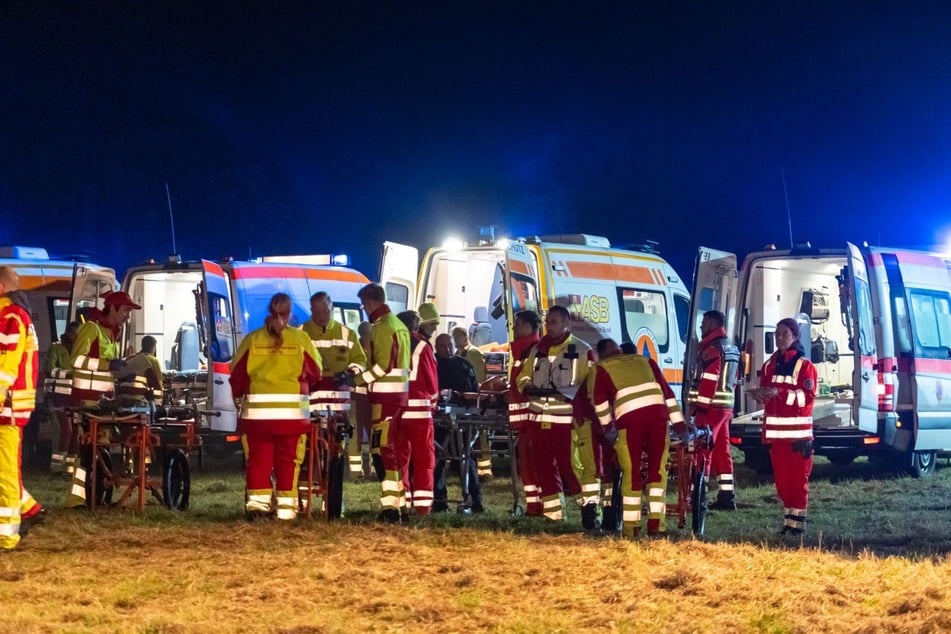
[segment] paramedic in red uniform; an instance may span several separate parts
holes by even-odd
[[[763,441],[769,448],[777,493],[784,506],[784,524],[779,534],[802,535],[806,526],[808,503],[808,482],[813,462],[813,428],[812,411],[817,388],[817,369],[806,356],[801,342],[798,322],[791,318],[786,318],[777,323],[774,334],[777,350],[764,365],[761,372],[760,389],[753,391],[754,397],[765,403]]]
[[[241,342],[232,360],[230,381],[234,397],[242,399],[238,428],[246,438],[246,514],[249,519],[275,514],[277,519],[288,521],[296,518],[298,509],[298,476],[307,433],[310,428],[309,395],[318,386],[321,376],[320,358],[309,336],[301,330],[287,327],[293,304],[286,293],[277,293],[271,298],[264,326],[248,334]],[[272,472],[275,479],[274,494],[278,508],[272,509]]]
[[[716,501],[710,505],[710,509],[730,511],[736,510],[733,461],[730,450],[729,425],[733,415],[734,395],[739,358],[739,350],[727,337],[724,314],[712,309],[704,313],[700,328],[701,337],[694,375],[687,398],[695,427],[710,426],[714,441],[711,460],[711,473],[717,477],[718,493]]]
[[[366,386],[368,398],[371,408],[371,452],[381,485],[381,520],[392,523],[400,522],[400,510],[404,504],[403,486],[396,449],[399,430],[398,415],[408,402],[410,356],[410,335],[406,327],[391,311],[386,302],[385,289],[378,284],[372,283],[361,288],[358,295],[372,325],[371,339],[366,371],[351,377],[351,381],[357,387]],[[348,378],[341,375],[340,380]]]
[[[14,549],[31,525],[43,518],[44,510],[22,485],[21,456],[22,428],[28,423],[35,406],[36,387],[39,371],[39,344],[25,296],[19,292],[19,276],[11,267],[0,267],[0,553]]]
[[[535,426],[531,420],[527,399],[517,389],[517,378],[532,348],[539,342],[540,319],[535,311],[519,311],[514,318],[514,332],[515,338],[510,347],[511,369],[509,387],[509,423],[511,428],[517,432],[517,453],[518,475],[522,482],[526,504],[526,516],[542,516],[541,494],[534,471],[532,441]]]
[[[433,504],[435,454],[433,416],[433,409],[439,393],[437,366],[432,346],[421,331],[421,314],[414,311],[405,311],[397,315],[411,333],[411,359],[408,400],[407,406],[400,414],[400,430],[398,442],[399,463],[408,506],[418,516],[430,515]],[[426,313],[430,320],[425,331],[431,333],[439,321],[438,312],[434,317],[435,306]]]
[[[647,453],[646,477],[648,509],[647,534],[654,535],[664,532],[666,515],[667,462],[669,448],[669,435],[671,427],[678,434],[686,434],[687,428],[678,401],[656,363],[650,357],[624,354],[613,340],[599,342],[598,349],[603,351],[603,357],[594,367],[587,380],[588,392],[597,417],[609,436],[616,428],[617,440],[615,446],[618,462],[623,473],[621,492],[623,498],[622,533],[625,537],[633,538],[639,535],[641,524],[643,481],[641,455]]]
[[[579,505],[586,500],[579,477],[573,470],[572,455],[575,448],[572,438],[575,420],[572,398],[579,387],[585,382],[594,355],[589,345],[569,332],[569,312],[564,306],[554,305],[549,310],[545,320],[547,333],[531,350],[520,371],[517,381],[517,389],[528,401],[530,421],[533,426],[533,448],[536,482],[540,489],[543,517],[554,522],[563,520],[562,495],[575,496]]]

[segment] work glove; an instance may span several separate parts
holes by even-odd
[[[343,371],[336,374],[334,378],[338,385],[343,386],[351,387],[355,387],[356,383],[356,379],[355,375],[347,371]]]
[[[796,452],[800,452],[804,458],[809,458],[813,453],[813,444],[811,440],[800,440],[792,442],[792,450]]]

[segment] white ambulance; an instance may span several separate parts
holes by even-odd
[[[593,346],[604,337],[635,344],[638,351],[655,359],[674,388],[682,382],[682,366],[687,335],[689,298],[686,288],[673,268],[655,252],[612,248],[608,238],[583,234],[497,239],[490,229],[470,244],[454,241],[427,250],[420,263],[417,248],[386,242],[380,272],[390,308],[395,312],[433,301],[442,316],[439,332],[449,332],[455,325],[468,328],[472,343],[485,352],[501,351],[502,360],[495,365],[498,372],[505,372],[514,314],[525,309],[536,311],[543,319],[550,306],[558,304],[569,309],[572,332]]]
[[[742,353],[731,441],[744,452],[747,462],[760,470],[769,470],[768,455],[760,440],[762,406],[745,393],[758,385],[761,367],[774,350],[774,326],[781,319],[794,316],[800,324],[801,340],[819,375],[819,391],[813,413],[817,453],[843,465],[862,455],[883,459],[918,477],[933,472],[938,454],[951,449],[951,260],[949,256],[847,243],[840,249],[800,248],[749,253],[738,268],[736,255],[703,247],[699,251],[694,280],[691,337],[686,370],[689,374],[695,357],[697,324],[704,310],[719,309],[727,316],[727,330]]]
[[[317,291],[327,291],[333,300],[336,319],[355,330],[362,319],[357,291],[369,281],[362,273],[345,266],[314,264],[314,256],[296,258],[267,258],[252,262],[227,261],[221,263],[205,260],[182,262],[175,258],[165,263],[152,263],[130,267],[121,286],[143,309],[134,311],[124,331],[123,347],[126,352],[139,351],[143,336],[152,335],[157,341],[157,356],[178,384],[173,381],[173,393],[190,400],[196,394],[202,401],[203,427],[223,433],[223,440],[235,449],[240,439],[236,433],[237,413],[229,385],[231,358],[243,336],[264,324],[271,296],[280,291],[291,295],[293,306],[290,325],[296,327],[310,318],[310,297]],[[290,263],[296,259],[304,264]]]

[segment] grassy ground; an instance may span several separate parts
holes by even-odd
[[[94,513],[61,509],[66,483],[40,472],[27,472],[26,484],[50,510],[48,520],[30,533],[18,551],[0,557],[0,631],[37,632],[210,632],[501,631],[842,632],[935,632],[951,630],[951,530],[951,469],[944,463],[932,479],[882,478],[865,461],[843,468],[819,462],[814,473],[810,530],[802,541],[778,537],[780,510],[772,485],[741,465],[737,471],[741,509],[735,513],[710,513],[703,541],[672,525],[667,539],[630,542],[581,535],[577,510],[559,525],[508,515],[513,500],[506,478],[498,478],[486,488],[487,514],[476,516],[448,514],[398,527],[376,524],[376,482],[346,484],[347,518],[339,523],[301,522],[291,526],[243,522],[240,464],[234,461],[195,470],[190,511],[175,514],[153,504],[142,513],[112,508]]]

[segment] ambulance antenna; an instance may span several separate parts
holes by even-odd
[[[177,253],[175,234],[174,221],[170,197],[169,187],[166,181],[165,185],[170,218],[171,231],[172,245],[172,253]]]
[[[787,215],[788,226],[789,230],[790,248],[794,248],[791,214],[788,197],[788,194],[784,172],[784,167],[781,163],[781,174],[784,192]]]

